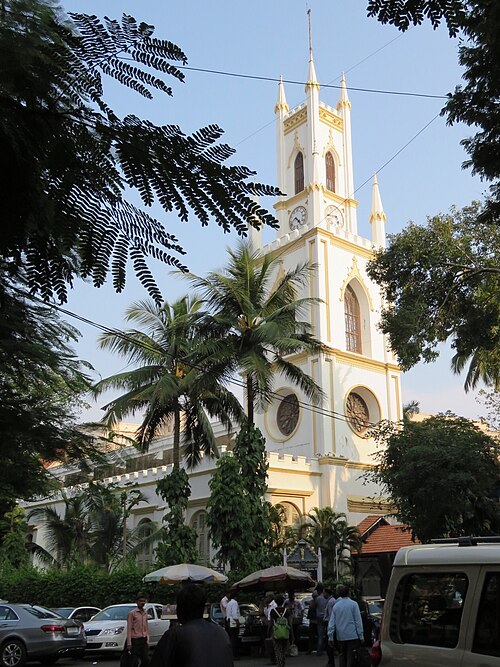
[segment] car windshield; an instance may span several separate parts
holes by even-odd
[[[51,610],[58,614],[66,618],[70,618],[69,617],[74,608],[56,608],[56,609]]]
[[[121,620],[125,621],[129,612],[134,609],[134,605],[122,605],[120,606],[108,607],[95,615],[92,619],[93,623],[95,621]]]
[[[24,611],[25,611],[40,619],[57,618],[63,618],[59,614],[53,611],[45,609],[41,607],[29,606],[27,605],[22,607]]]
[[[373,601],[368,601],[368,610],[370,614],[382,614],[383,610],[384,602],[384,600],[371,600]]]

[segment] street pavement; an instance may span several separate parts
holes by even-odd
[[[119,667],[119,661],[116,657],[97,655],[86,656],[82,659],[78,660],[68,659],[65,658],[58,661],[58,666],[63,667]],[[326,655],[318,657],[315,655],[308,655],[305,653],[300,653],[298,657],[287,657],[286,662],[287,667],[325,667],[327,663],[327,659]],[[235,667],[264,667],[270,664],[267,657],[254,657],[242,656],[239,660],[235,661]]]

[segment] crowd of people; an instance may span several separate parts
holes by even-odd
[[[136,667],[139,661],[142,667],[233,667],[233,661],[238,660],[240,613],[236,591],[229,591],[220,601],[220,608],[224,621],[224,628],[203,619],[207,597],[201,587],[191,584],[182,587],[177,597],[177,614],[178,624],[172,626],[163,636],[156,647],[150,665],[148,653],[149,637],[144,595],[139,594],[136,608],[128,614],[126,652],[132,659],[132,664],[125,663],[126,667]],[[308,654],[320,657],[327,653],[329,667],[354,667],[354,660],[364,639],[364,630],[359,606],[350,596],[349,587],[340,584],[335,592],[318,584],[310,599],[306,601],[309,623]],[[262,625],[262,651],[272,664],[285,667],[287,656],[297,656],[299,635],[304,609],[292,590],[286,595],[267,592],[261,602],[260,613],[264,621]]]

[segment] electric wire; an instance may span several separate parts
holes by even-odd
[[[109,333],[146,350],[151,352],[158,353],[159,349],[149,345],[143,341],[139,341],[123,332],[92,320],[60,306],[52,302],[46,302],[38,297],[32,297],[47,306],[52,308],[63,314],[95,328],[105,333]],[[314,405],[298,399],[298,403],[303,409],[322,416],[327,417],[348,423],[351,423],[344,414]],[[195,370],[206,372],[205,368],[188,360],[181,359],[182,363],[190,367]],[[229,379],[228,382],[241,388],[246,389],[245,383],[236,379]],[[273,391],[269,391],[270,395],[274,398],[284,399],[282,395]],[[171,353],[162,351],[163,355],[172,359],[176,358]],[[378,422],[372,422],[366,421],[367,426],[376,426]]]

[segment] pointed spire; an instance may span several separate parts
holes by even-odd
[[[348,95],[347,87],[344,72],[342,72],[341,81],[341,87],[340,98],[337,107],[338,111],[341,107],[346,107],[351,108],[351,104]]]
[[[289,112],[289,107],[286,100],[285,92],[282,75],[281,74],[278,90],[278,96],[276,104],[274,108],[275,114],[281,111],[285,113]]]
[[[375,221],[379,220],[386,223],[386,215],[384,211],[380,194],[376,172],[373,177],[372,188],[372,204],[370,216],[370,222],[372,223]]]
[[[309,63],[308,78],[305,87],[306,94],[309,88],[315,88],[320,89],[315,70],[313,55],[312,40],[311,13],[311,8],[307,12],[308,16],[309,34]]]
[[[372,188],[372,204],[370,216],[370,222],[372,226],[372,242],[375,247],[380,248],[385,248],[386,244],[385,230],[386,216],[383,207],[378,185],[378,182],[376,174],[374,174]]]

